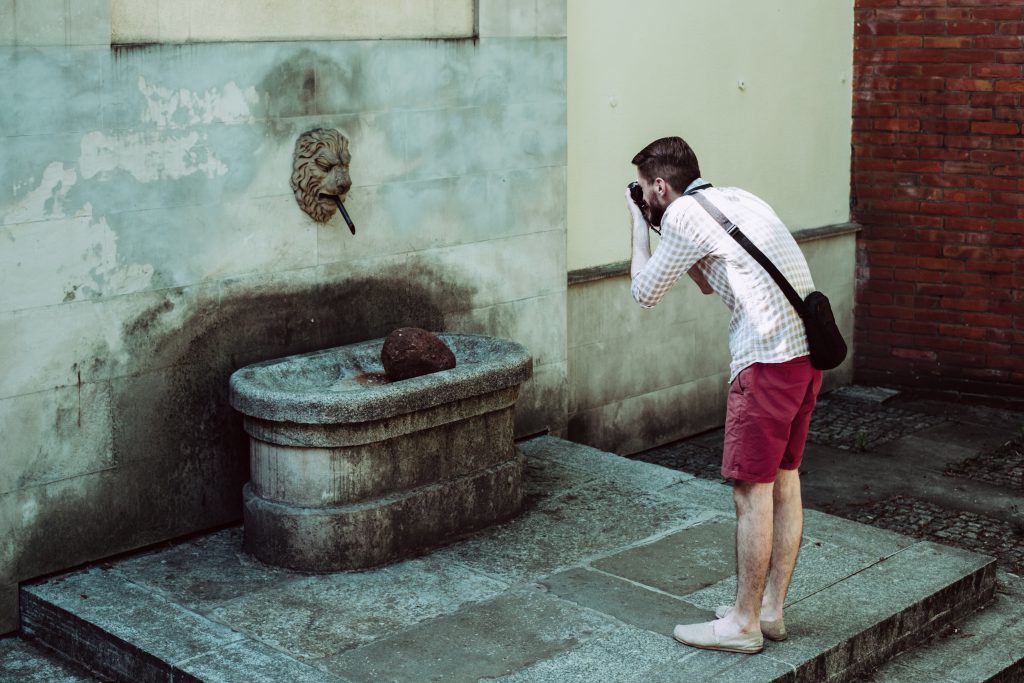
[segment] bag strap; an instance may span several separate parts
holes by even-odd
[[[692,196],[763,268],[773,279],[799,315],[804,318],[806,314],[806,306],[796,291],[784,276],[764,253],[731,221],[706,197],[695,191]]]

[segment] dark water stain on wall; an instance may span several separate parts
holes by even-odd
[[[241,417],[228,405],[228,382],[232,371],[250,363],[382,337],[399,326],[414,326],[443,331],[446,312],[470,309],[474,290],[466,285],[451,283],[450,275],[422,265],[397,275],[361,276],[305,288],[247,290],[239,284],[237,293],[195,305],[181,318],[166,299],[123,323],[124,344],[133,356],[165,358],[171,368],[112,382],[114,427],[113,451],[118,467],[156,459],[162,481],[133,481],[154,491],[154,504],[177,515],[181,533],[230,521],[224,516],[240,518],[242,485],[248,478],[248,437],[243,433]]]
[[[227,403],[230,373],[246,364],[385,336],[396,327],[409,325],[444,331],[446,314],[471,309],[475,288],[455,281],[453,274],[421,263],[394,274],[365,274],[303,286],[279,282],[256,289],[257,278],[224,285],[228,294],[195,303],[170,293],[121,324],[122,345],[142,372],[109,380],[112,422],[112,469],[24,494],[34,498],[38,516],[31,524],[16,531],[20,551],[14,572],[21,580],[172,538],[238,521],[241,517],[241,487],[248,479],[248,438],[242,428],[242,418]],[[99,349],[91,365],[102,367],[110,363],[108,349]]]
[[[348,63],[341,63],[310,49],[304,49],[269,69],[256,87],[263,109],[260,117],[265,119],[270,132],[279,138],[291,133],[286,118],[357,112],[362,110],[363,63],[359,51],[351,50],[352,58]],[[325,111],[323,105],[323,94],[328,91],[348,102],[348,106],[336,111]]]

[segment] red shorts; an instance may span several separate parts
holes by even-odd
[[[724,478],[761,483],[774,483],[778,469],[796,470],[802,461],[811,416],[822,381],[822,372],[814,369],[807,355],[782,363],[756,363],[742,370],[733,381],[729,392],[721,473]]]

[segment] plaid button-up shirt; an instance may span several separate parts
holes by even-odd
[[[661,239],[651,258],[632,281],[632,295],[645,309],[657,304],[671,286],[695,264],[713,289],[730,309],[729,344],[731,355],[730,382],[745,368],[754,363],[780,363],[809,353],[803,322],[771,277],[691,195],[674,200],[666,210],[661,223]],[[713,187],[700,191],[726,216],[774,263],[802,298],[815,289],[805,258],[790,232],[771,208],[759,198],[741,189]]]

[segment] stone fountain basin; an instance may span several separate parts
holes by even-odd
[[[245,429],[250,437],[251,480],[244,489],[245,548],[265,562],[311,572],[363,568],[396,560],[515,515],[522,505],[522,459],[513,446],[514,407],[520,384],[532,374],[532,359],[524,347],[510,340],[476,335],[439,334],[456,356],[456,368],[393,383],[364,383],[381,376],[381,339],[255,364],[236,371],[231,378],[231,405],[245,415]]]
[[[438,334],[456,356],[456,368],[393,383],[379,384],[360,384],[359,375],[384,372],[379,358],[384,339],[379,339],[250,365],[235,372],[231,378],[231,405],[247,416],[265,420],[311,424],[353,423],[379,419],[421,410],[506,387],[517,386],[532,375],[532,360],[527,350],[517,342],[489,336],[458,334]]]

